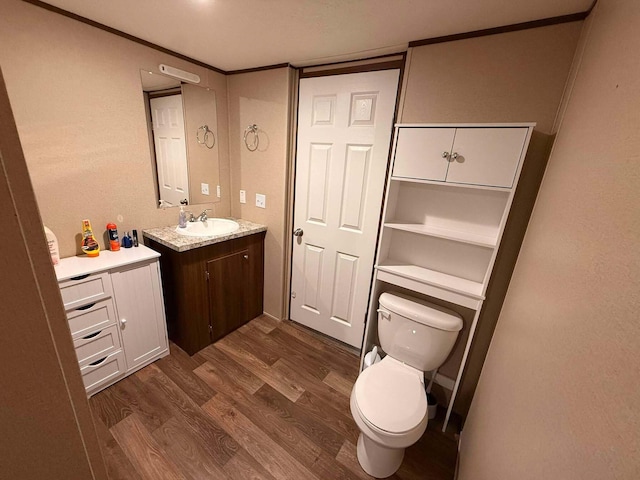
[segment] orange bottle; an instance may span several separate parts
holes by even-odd
[[[110,251],[116,251],[120,250],[120,243],[116,224],[112,223],[108,223],[106,227],[108,234],[110,246]]]

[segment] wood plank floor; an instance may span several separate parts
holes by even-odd
[[[349,411],[349,396],[358,372],[358,357],[339,343],[290,322],[278,322],[263,315],[191,357],[171,343],[171,354],[92,397],[90,402],[110,479],[154,479],[305,480],[370,479],[359,466],[356,456],[356,441],[359,433]],[[402,467],[392,478],[398,480],[450,480],[454,476],[457,448],[452,435],[439,432],[438,421],[433,421],[419,443],[407,449]]]

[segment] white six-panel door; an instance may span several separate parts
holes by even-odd
[[[164,201],[167,206],[179,205],[182,200],[189,198],[188,170],[187,163],[184,118],[182,97],[180,94],[150,99],[156,160],[158,170],[159,192],[160,199]]]
[[[294,237],[292,267],[291,319],[356,347],[361,345],[375,253],[376,239],[389,152],[399,75],[399,70],[381,71],[301,79],[300,84],[294,214],[294,227],[299,235]]]

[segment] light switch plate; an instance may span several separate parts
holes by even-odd
[[[240,203],[244,204],[245,202],[246,204],[246,191],[242,190],[240,190]]]
[[[262,194],[256,194],[256,206],[260,208],[266,208],[266,195]]]
[[[209,195],[209,185],[206,183],[201,183],[201,193],[204,195]]]
[[[217,197],[220,198],[221,196],[221,190],[220,185],[217,185],[216,191],[217,193]]]

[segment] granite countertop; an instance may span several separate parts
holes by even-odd
[[[155,228],[143,230],[143,236],[157,242],[178,252],[184,252],[192,249],[210,245],[262,232],[267,230],[266,226],[240,219],[230,218],[239,224],[239,230],[228,234],[202,237],[198,237],[182,235],[176,232],[176,225]]]

